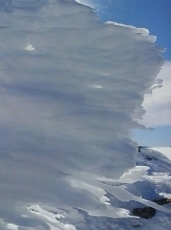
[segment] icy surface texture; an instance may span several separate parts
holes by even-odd
[[[125,190],[124,183],[132,183],[141,179],[143,173],[147,170],[146,166],[132,169],[135,165],[136,148],[129,137],[129,129],[139,126],[133,119],[137,113],[138,118],[143,112],[141,106],[144,94],[153,83],[162,63],[161,51],[154,46],[154,37],[149,35],[148,30],[130,27],[110,22],[102,24],[90,7],[83,6],[73,1],[47,0],[8,0],[10,1],[0,1],[0,78],[1,82],[0,95],[0,185],[0,212],[4,229],[18,229],[17,225],[24,226],[19,229],[53,229],[75,229],[75,227],[64,223],[53,222],[56,215],[46,222],[43,218],[46,212],[41,205],[51,206],[67,212],[76,213],[81,210],[93,216],[122,217],[129,217],[129,211],[123,208],[115,207],[105,195],[109,193],[123,201],[128,201],[132,199],[140,199]],[[39,218],[31,213],[40,213]],[[110,181],[116,185],[111,187]],[[141,200],[143,204],[149,202]],[[7,222],[12,224],[7,226]]]

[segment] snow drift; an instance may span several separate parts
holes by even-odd
[[[0,211],[4,229],[18,229],[17,225],[23,225],[22,229],[29,229],[31,225],[35,229],[48,229],[48,225],[53,229],[75,229],[75,227],[59,223],[55,225],[46,223],[40,218],[35,221],[36,217],[31,214],[35,207],[41,209],[39,205],[65,210],[65,216],[67,212],[82,210],[93,216],[128,217],[128,210],[112,206],[109,199],[105,196],[108,192],[122,200],[127,201],[134,198],[121,186],[104,185],[104,181],[114,181],[118,183],[120,176],[125,184],[128,180],[122,175],[135,165],[136,148],[129,136],[129,130],[139,125],[132,119],[141,117],[144,112],[141,107],[144,93],[152,84],[162,64],[161,51],[154,46],[155,37],[149,35],[148,30],[131,27],[110,22],[102,24],[90,7],[83,6],[73,1],[47,0],[15,0],[0,2],[0,63],[1,85],[0,102],[1,106],[0,117],[0,174]],[[141,179],[134,176],[133,181]],[[135,172],[141,171],[138,167]]]

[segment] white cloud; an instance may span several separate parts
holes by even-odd
[[[167,61],[162,68],[162,69],[158,75],[157,79],[156,79],[159,86],[160,87],[153,90],[152,89],[152,94],[149,94],[145,95],[144,101],[142,105],[146,111],[146,113],[143,117],[143,120],[139,122],[149,127],[162,126],[171,125],[171,62]],[[161,88],[160,85],[159,79],[163,79],[162,86]]]

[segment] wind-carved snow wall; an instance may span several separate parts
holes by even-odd
[[[102,23],[90,8],[71,1],[28,1],[17,0],[4,2],[0,6],[1,11],[0,18],[0,77],[1,81],[0,96],[0,174],[0,210],[4,220],[21,213],[28,204],[52,204],[56,207],[70,209],[74,207],[84,210],[93,215],[114,216],[128,216],[122,210],[117,212],[101,198],[108,190],[99,182],[100,178],[104,180],[117,179],[125,172],[134,166],[134,158],[136,154],[136,148],[129,136],[129,130],[138,126],[132,118],[137,110],[143,113],[141,106],[144,93],[153,83],[162,63],[161,51],[154,46],[155,37],[149,35],[148,30],[126,26],[110,22]]]

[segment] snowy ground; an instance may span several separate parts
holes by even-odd
[[[142,168],[141,167],[142,176],[141,180],[137,180],[140,179],[140,174],[137,176],[136,166],[132,171],[135,170],[135,174],[124,176],[127,177],[126,183],[124,183],[125,188],[129,191],[136,196],[140,196],[144,199],[152,201],[154,199],[158,199],[162,197],[171,197],[171,162],[161,154],[155,151],[146,149],[145,147],[141,149],[141,153],[138,153],[137,160],[137,167],[146,166],[144,167],[149,167],[146,173],[142,172]],[[80,210],[79,214],[76,215],[79,220],[77,223],[69,218],[65,218],[70,220],[75,226],[75,228],[64,224],[62,229],[75,229],[81,230],[85,229],[94,230],[98,229],[101,230],[105,229],[109,230],[113,230],[117,229],[119,230],[134,229],[136,228],[144,230],[148,229],[155,230],[169,230],[171,225],[171,204],[163,205],[168,211],[168,213],[161,211],[157,210],[155,217],[149,219],[135,218],[133,217],[116,219],[103,217],[92,217],[88,215],[84,212]],[[127,202],[123,202],[118,199],[110,194],[106,195],[116,207],[116,203],[120,207],[121,207],[130,211],[130,215],[133,208],[140,207],[144,207],[141,203],[134,200]],[[39,214],[43,216],[48,219],[49,213],[45,214],[39,206],[35,207],[35,214]],[[164,147],[165,151],[168,152],[170,151],[170,147]],[[135,178],[135,183],[129,184],[129,178],[133,182]],[[56,216],[53,214],[51,214],[51,219]],[[120,183],[123,183],[121,177],[120,179]],[[36,213],[37,209],[38,213]]]
[[[131,194],[131,198],[130,201],[124,201],[125,197],[120,196],[120,199],[110,193],[105,193],[105,191],[94,190],[94,195],[100,198],[104,193],[106,198],[101,200],[103,202],[108,202],[119,208],[123,208],[123,214],[125,211],[125,218],[113,218],[102,216],[94,216],[90,215],[85,211],[77,208],[73,209],[61,209],[54,206],[42,205],[39,203],[35,204],[31,204],[27,207],[27,211],[23,209],[24,212],[21,218],[15,219],[9,223],[5,222],[1,219],[0,223],[1,229],[22,230],[30,230],[34,229],[39,230],[96,230],[105,230],[103,229],[112,230],[127,230],[137,229],[144,230],[149,229],[156,230],[169,230],[171,225],[171,204],[167,204],[163,206],[159,206],[154,203],[148,202],[163,197],[171,197],[171,163],[168,159],[158,152],[148,150],[145,146],[137,156],[136,168],[131,169],[129,173],[124,174],[117,182],[118,183],[109,181],[104,183],[109,184],[112,189],[119,189],[123,188]],[[132,216],[132,212],[133,208],[141,208],[146,206],[141,203],[145,203],[156,208],[156,215],[150,219],[145,219]],[[126,212],[130,212],[130,215],[126,217]],[[93,192],[92,188],[89,189]]]
[[[155,151],[159,152],[163,154],[171,161],[171,147],[151,147],[153,148],[149,148]]]

